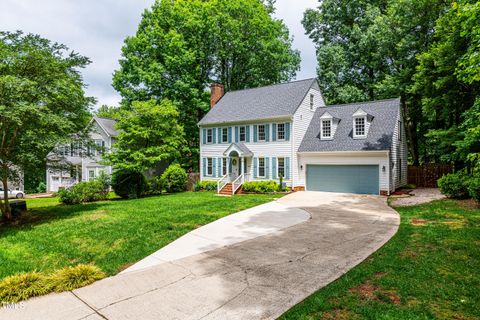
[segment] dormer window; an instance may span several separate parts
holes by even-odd
[[[332,137],[332,120],[330,119],[326,120],[322,120],[321,125],[321,137],[323,140],[323,138],[327,139]]]
[[[366,130],[365,129],[366,117],[360,117],[354,119],[355,125],[355,136],[358,137],[364,137],[365,135]]]

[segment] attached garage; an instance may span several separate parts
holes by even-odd
[[[347,193],[370,194],[374,194],[378,195],[380,190],[379,181],[379,165],[316,165],[308,164],[306,174],[306,189],[310,191],[321,191]]]

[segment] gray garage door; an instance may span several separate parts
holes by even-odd
[[[312,191],[323,191],[348,193],[371,194],[379,194],[379,169],[378,165],[307,165],[307,190]]]

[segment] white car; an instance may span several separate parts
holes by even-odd
[[[9,189],[8,192],[8,198],[15,198],[20,199],[24,198],[24,192],[19,190],[13,190]],[[4,195],[4,191],[3,187],[0,187],[0,199],[3,199]]]

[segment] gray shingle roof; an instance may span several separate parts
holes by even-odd
[[[94,119],[99,123],[102,128],[104,128],[108,135],[114,137],[118,135],[118,131],[114,128],[114,126],[117,122],[117,121],[112,119],[96,117],[95,115]]]
[[[318,108],[314,115],[307,131],[298,151],[303,152],[347,151],[386,150],[390,149],[392,142],[392,138],[400,109],[400,99],[385,100],[369,102],[330,106],[322,108]],[[373,117],[369,131],[366,139],[353,139],[353,124],[352,115],[360,108]],[[320,118],[326,111],[333,116],[340,119],[336,132],[332,140],[320,140]]]
[[[311,87],[315,88],[319,91],[317,79],[307,79],[303,80],[244,90],[227,92],[222,98],[207,114],[199,123],[199,125],[258,120],[263,119],[267,119],[293,115],[305,97]]]

